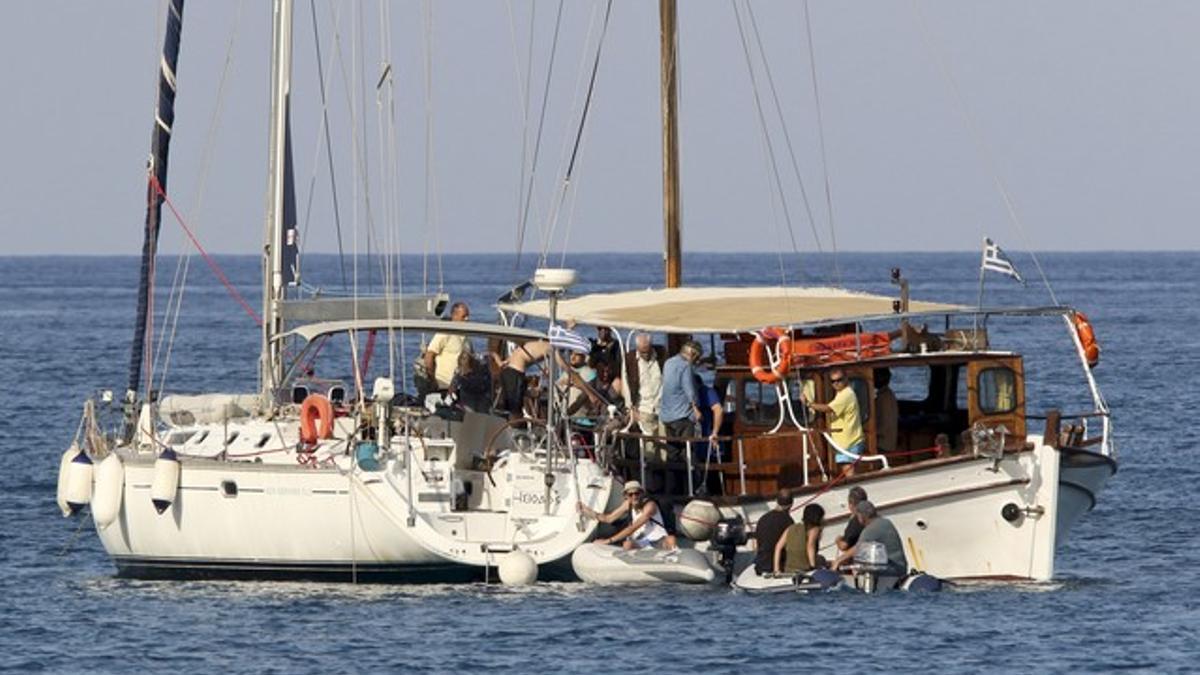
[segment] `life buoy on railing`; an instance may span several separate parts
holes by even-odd
[[[320,394],[311,394],[304,399],[301,405],[300,416],[300,440],[307,445],[313,445],[320,439],[327,439],[332,437],[334,415],[332,405],[328,398]],[[319,429],[317,425],[319,419]]]
[[[759,332],[751,346],[749,361],[752,373],[756,380],[765,384],[774,384],[787,377],[791,362],[792,340],[790,334],[783,328],[769,328]],[[768,352],[769,344],[772,340],[777,343],[777,351],[778,361],[774,368],[770,368],[770,360]]]
[[[1081,312],[1075,312],[1072,317],[1073,326],[1081,345],[1087,363],[1090,368],[1094,368],[1098,363],[1101,351],[1095,336],[1094,331],[1086,315]]]

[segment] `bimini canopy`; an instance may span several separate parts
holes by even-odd
[[[894,298],[832,288],[742,287],[689,287],[589,295],[559,300],[557,314],[560,321],[668,333],[693,333],[750,332],[769,326],[787,326],[798,327],[857,321],[892,316]],[[548,299],[498,305],[502,311],[544,318],[550,317]],[[963,306],[926,302],[910,302],[909,314],[932,314],[962,311]]]
[[[542,333],[526,329],[492,324],[422,319],[370,319],[355,321],[335,321],[306,324],[279,335],[275,339],[282,339],[294,336],[310,341],[323,335],[353,331],[405,331],[456,334],[485,337],[495,337],[514,342],[521,343],[544,338]]]

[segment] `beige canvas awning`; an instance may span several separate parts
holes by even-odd
[[[683,288],[633,291],[590,295],[559,300],[557,313],[560,321],[657,332],[682,333],[750,332],[769,326],[801,326],[855,321],[892,316],[894,298],[831,288],[736,287],[689,287]],[[537,300],[529,302],[499,305],[502,311],[549,319],[549,300]],[[913,301],[909,307],[909,314],[954,312],[966,309],[956,305]]]

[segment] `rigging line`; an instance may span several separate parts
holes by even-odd
[[[770,142],[769,132],[762,106],[748,42],[746,38],[743,24],[736,0],[730,0],[733,8],[754,95],[755,105],[763,136],[765,149],[769,159],[769,165],[780,196],[780,201],[787,226],[792,248],[798,257],[799,250],[792,225],[790,214],[783,188],[773,148]]]
[[[580,153],[580,149],[593,99],[596,81],[604,44],[610,20],[613,4],[612,0],[608,0],[601,28],[582,111],[566,173],[560,199],[565,199],[568,188],[571,182],[577,159]],[[564,235],[561,265],[565,265],[567,246],[572,228],[573,218],[569,218]]]
[[[150,179],[155,192],[160,196],[197,250],[229,293],[242,307],[251,318],[261,327],[262,320],[241,295],[228,279],[219,266],[201,245],[171,200],[162,188],[157,179],[152,175]]]
[[[569,123],[574,117],[577,111],[582,111],[588,71],[587,67],[588,57],[596,30],[600,3],[593,1],[585,39],[581,48],[577,76],[573,90],[573,96],[567,117],[568,121],[563,129],[562,153],[554,177],[566,175],[572,136],[575,125]],[[549,250],[558,231],[562,207],[564,203],[563,197],[567,193],[569,186],[564,184],[561,190],[553,190],[550,196],[550,206],[549,215],[545,226],[542,247],[539,257],[539,266],[546,264],[549,256]]]
[[[1059,305],[1059,301],[1039,260],[1031,245],[1010,193],[1002,178],[989,147],[974,117],[971,112],[942,52],[938,47],[917,2],[913,0],[911,5],[926,47],[938,65],[950,88],[954,99],[986,168],[991,172],[993,181],[1000,195],[1011,221],[1016,228],[1054,304]]]
[[[425,115],[425,207],[426,246],[431,235],[434,243],[439,292],[444,290],[444,272],[442,262],[442,249],[440,233],[440,215],[437,202],[437,186],[433,160],[434,142],[434,104],[433,81],[434,49],[433,39],[434,31],[434,9],[431,0],[425,0],[422,5],[425,26],[424,47],[424,93]],[[428,271],[426,271],[425,292],[428,292]],[[427,247],[424,255],[429,256]]]
[[[385,133],[381,131],[381,137],[386,135],[387,141],[381,153],[381,162],[386,169],[387,179],[383,182],[384,202],[389,214],[387,221],[387,264],[384,289],[389,325],[387,336],[388,362],[388,376],[394,383],[396,374],[396,336],[391,324],[394,314],[392,299],[399,288],[398,269],[400,256],[397,233],[399,218],[399,208],[398,163],[396,153],[395,97],[394,74],[390,61],[392,51],[390,7],[386,0],[379,3],[380,19],[380,37],[382,62],[387,64],[377,87],[386,84],[386,109],[381,105],[381,113],[384,118]],[[404,334],[401,330],[401,340]]]
[[[799,167],[789,129],[776,88],[771,68],[765,50],[754,12],[751,4],[746,1],[745,6],[760,58],[768,84],[768,88],[773,100],[775,110],[780,122],[792,168],[796,176],[803,204],[818,251],[823,252],[822,244],[819,238],[815,220],[805,185]]]
[[[524,78],[521,72],[521,58],[517,44],[517,35],[512,0],[507,0],[507,4],[510,21],[510,31],[513,48],[519,100],[521,106],[522,128],[520,171],[519,183],[517,187],[516,239],[515,248],[514,273],[520,269],[526,230],[522,215],[524,211],[524,192],[528,169],[529,122],[533,53],[537,2],[530,0],[529,25]]]
[[[530,178],[527,188],[521,222],[522,229],[527,226],[529,211],[537,169],[549,97],[549,93],[556,57],[564,6],[564,0],[559,0],[552,40],[544,84],[539,119],[536,131],[533,156],[530,169]],[[539,258],[539,265],[544,260],[548,237],[543,233],[543,247],[542,254]]]
[[[803,0],[803,10],[809,57],[809,62],[818,134],[819,150],[824,181],[824,187],[833,262],[835,284],[841,287],[842,281],[831,192],[831,185],[829,167],[827,158],[826,143],[820,94],[810,13],[809,0]]]
[[[207,181],[212,165],[213,152],[216,145],[215,140],[223,113],[229,75],[233,62],[233,54],[242,23],[243,12],[246,2],[242,0],[237,6],[218,83],[213,111],[210,119],[200,160],[200,170],[196,185],[192,213],[200,213],[206,192]],[[161,361],[159,369],[159,390],[164,390],[168,371],[190,269],[191,254],[185,251],[178,258],[175,272],[160,333],[157,356]]]
[[[343,290],[348,289],[339,200],[337,186],[328,110],[327,87],[324,73],[326,67],[323,63],[320,34],[315,4],[315,0],[310,0],[310,9],[315,49],[315,63],[317,71],[318,85],[321,107],[321,132],[324,137],[324,144],[329,176],[333,212],[338,250],[339,264]],[[305,225],[302,231],[302,245],[307,242],[307,234],[311,220],[312,205],[315,192],[316,172],[316,161],[314,161],[314,170],[310,184],[305,217]],[[335,21],[338,16],[335,9]],[[332,63],[333,53],[329,57]]]
[[[353,253],[356,257],[359,253],[358,236],[360,186],[362,195],[361,201],[367,223],[367,254],[369,258],[374,228],[374,218],[368,180],[369,169],[364,149],[366,145],[366,124],[360,124],[359,98],[365,95],[365,82],[360,83],[361,54],[358,45],[358,37],[363,22],[360,3],[356,2],[358,22],[354,20],[355,11],[351,10],[351,71],[347,72],[347,60],[343,54],[341,34],[338,29],[337,14],[333,14],[335,52],[343,82],[350,83],[343,90],[351,127],[352,164],[354,168],[353,219],[355,230],[355,243]],[[356,260],[352,265],[352,294],[357,298],[358,291],[357,276],[359,267]],[[362,136],[361,145],[359,141],[360,128]],[[333,6],[330,2],[330,8],[333,13]]]

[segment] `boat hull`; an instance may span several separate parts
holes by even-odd
[[[835,542],[848,521],[847,494],[852,485],[862,486],[883,515],[893,522],[901,536],[910,567],[944,579],[1048,580],[1053,578],[1056,546],[1060,543],[1060,451],[1035,442],[1032,450],[1006,454],[1002,459],[964,458],[923,467],[864,474],[812,496],[798,495],[792,514],[795,519],[808,501],[823,505],[827,516],[820,543],[820,553],[831,560],[837,553]],[[773,506],[773,502],[758,501],[725,508],[726,515],[739,515],[753,523]],[[752,551],[740,551],[735,566],[739,572],[752,563]]]
[[[455,509],[450,474],[436,475],[426,467],[410,485],[404,468],[391,461],[381,471],[363,472],[351,466],[318,468],[297,465],[201,460],[184,461],[175,500],[165,512],[158,514],[150,498],[155,465],[145,457],[126,457],[124,495],[118,517],[110,526],[96,529],[120,576],[142,578],[301,579],[305,580],[420,583],[474,581],[495,578],[499,557],[517,548],[534,558],[542,579],[570,578],[569,553],[593,535],[595,524],[580,520],[574,506],[582,490],[584,501],[601,508],[608,499],[612,481],[597,479],[598,469],[590,467],[582,487],[567,471],[556,486],[554,511],[525,504],[504,511],[485,508]],[[499,468],[493,473],[508,502],[520,495],[518,478],[533,473],[541,484],[544,470],[530,465],[525,470]]]

